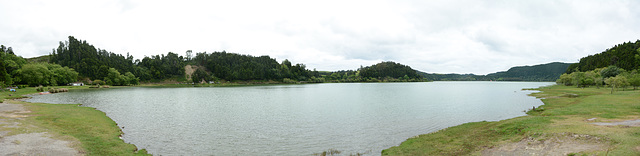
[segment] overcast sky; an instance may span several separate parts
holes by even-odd
[[[294,63],[305,63],[310,70],[329,71],[355,69],[384,61],[394,61],[428,73],[465,73],[484,74],[506,70],[513,66],[532,65],[554,62],[576,62],[582,57],[601,52],[618,43],[640,40],[640,1],[585,0],[567,1],[550,0],[468,1],[401,0],[387,1],[371,0],[355,1],[335,0],[310,1],[254,0],[197,1],[183,0],[178,1],[136,0],[55,0],[0,0],[0,44],[12,47],[17,54],[27,58],[48,54],[70,35],[88,42],[96,47],[124,55],[128,52],[137,60],[147,56],[172,52],[185,56],[185,51],[204,52],[223,51],[257,56],[268,55],[280,61],[288,59]]]

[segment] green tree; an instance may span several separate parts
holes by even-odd
[[[640,87],[640,73],[639,73],[636,71],[634,71],[632,75],[631,73],[629,80],[629,84],[634,87],[634,90],[636,90],[639,85]]]
[[[123,85],[124,77],[114,68],[109,68],[109,70],[107,76],[108,77],[104,77],[104,80],[106,84],[111,85]]]
[[[127,85],[138,85],[139,83],[139,78],[135,76],[135,75],[130,72],[126,72],[124,75],[128,81],[127,80]]]
[[[615,66],[610,66],[608,67],[603,69],[600,73],[600,74],[603,78],[607,78],[616,76],[621,73],[625,71],[624,70],[619,68]]]
[[[48,70],[46,65],[42,64],[26,64],[21,68],[19,72],[20,72],[22,82],[31,86],[45,85],[46,86],[50,84],[50,83],[52,72]]]
[[[54,64],[50,64],[46,63],[47,67],[51,72],[52,74],[50,82],[51,85],[66,85],[73,82],[77,81],[78,73],[79,72],[75,72],[73,69],[66,67],[61,67],[60,65]]]
[[[572,76],[569,74],[563,73],[560,77],[556,82],[557,84],[561,84],[567,86],[569,86],[573,84],[572,82],[573,80]]]
[[[606,78],[604,81],[612,88],[611,93],[612,95],[616,87],[624,87],[628,85],[629,85],[627,78],[621,75],[618,75],[618,76]]]
[[[194,83],[198,83],[204,81],[206,82],[211,81],[211,76],[206,71],[201,68],[199,68],[194,71],[191,76]]]
[[[584,88],[584,84],[589,83],[587,82],[586,81],[586,77],[584,72],[574,72],[570,74],[572,78],[572,83],[576,85],[578,87],[580,87],[582,85]]]

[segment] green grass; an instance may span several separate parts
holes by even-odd
[[[69,135],[79,140],[86,155],[146,155],[146,150],[137,151],[137,149],[134,145],[126,143],[118,137],[123,133],[113,120],[106,116],[104,112],[99,111],[89,107],[80,107],[76,104],[54,104],[30,103],[22,102],[31,111],[33,116],[28,118],[32,124],[42,127],[44,127],[50,131],[63,135]]]
[[[382,151],[382,155],[478,155],[481,150],[519,141],[528,137],[543,139],[547,136],[556,136],[560,134],[584,134],[606,138],[611,142],[611,148],[607,151],[599,151],[586,154],[636,155],[640,154],[640,127],[616,126],[611,127],[591,125],[584,120],[597,117],[597,121],[619,121],[640,118],[640,91],[618,91],[610,95],[610,88],[578,88],[570,86],[555,86],[540,88],[542,92],[531,94],[542,99],[545,104],[536,111],[530,111],[528,116],[519,117],[495,122],[480,122],[468,123],[408,139],[400,145]],[[570,94],[578,96],[565,96]]]
[[[11,101],[9,102],[22,104],[28,109],[32,111],[26,119],[19,121],[31,126],[8,129],[4,129],[11,131],[9,135],[22,133],[41,132],[48,132],[66,140],[79,140],[81,151],[86,155],[148,155],[145,149],[139,150],[134,145],[126,143],[118,137],[122,134],[121,130],[113,120],[107,117],[105,113],[90,107],[81,107],[77,104],[54,104],[32,103],[17,101]],[[34,94],[39,92],[33,87],[21,89],[17,89],[16,92],[0,92],[0,100],[22,98],[27,94]],[[88,86],[61,86],[56,88],[67,88],[71,90],[88,89]]]

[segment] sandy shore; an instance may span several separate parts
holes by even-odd
[[[73,145],[78,145],[79,141],[70,141],[66,139],[57,139],[54,134],[50,134],[46,129],[39,128],[26,122],[25,118],[29,117],[31,112],[22,104],[14,104],[9,101],[11,100],[5,100],[4,103],[0,103],[0,155],[83,155],[81,151],[73,148]],[[39,132],[35,132],[25,131],[25,129],[38,129]]]

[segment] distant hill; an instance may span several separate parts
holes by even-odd
[[[635,43],[627,42],[619,44],[600,53],[581,58],[579,63],[573,64],[566,70],[566,73],[570,73],[575,71],[579,71],[583,72],[593,70],[597,68],[607,67],[613,65],[626,70],[631,70],[640,68],[640,40],[637,40]]]
[[[467,74],[452,74],[454,73],[448,74],[428,73],[418,71],[418,74],[429,80],[434,81],[487,81],[490,79],[485,79],[483,75]]]
[[[360,76],[365,77],[376,78],[381,79],[386,77],[395,78],[404,77],[408,79],[416,79],[423,78],[417,74],[416,70],[415,70],[408,66],[402,64],[389,61],[390,62],[383,62],[370,66],[359,69],[359,72]]]
[[[42,55],[44,56],[41,56],[30,58],[25,59],[30,63],[48,63],[50,59],[50,55]]]
[[[487,81],[491,80],[496,81],[553,81],[557,80],[562,73],[564,73],[571,64],[567,63],[554,62],[545,64],[530,66],[523,66],[513,67],[506,71],[499,72],[486,75],[464,74],[434,74],[419,72],[418,73],[424,77],[430,80],[439,81]]]
[[[512,67],[508,71],[493,73],[485,76],[489,78],[495,80],[520,81],[553,81],[557,80],[562,73],[564,73],[571,64],[567,63],[554,62],[552,63],[530,66],[526,66]]]

